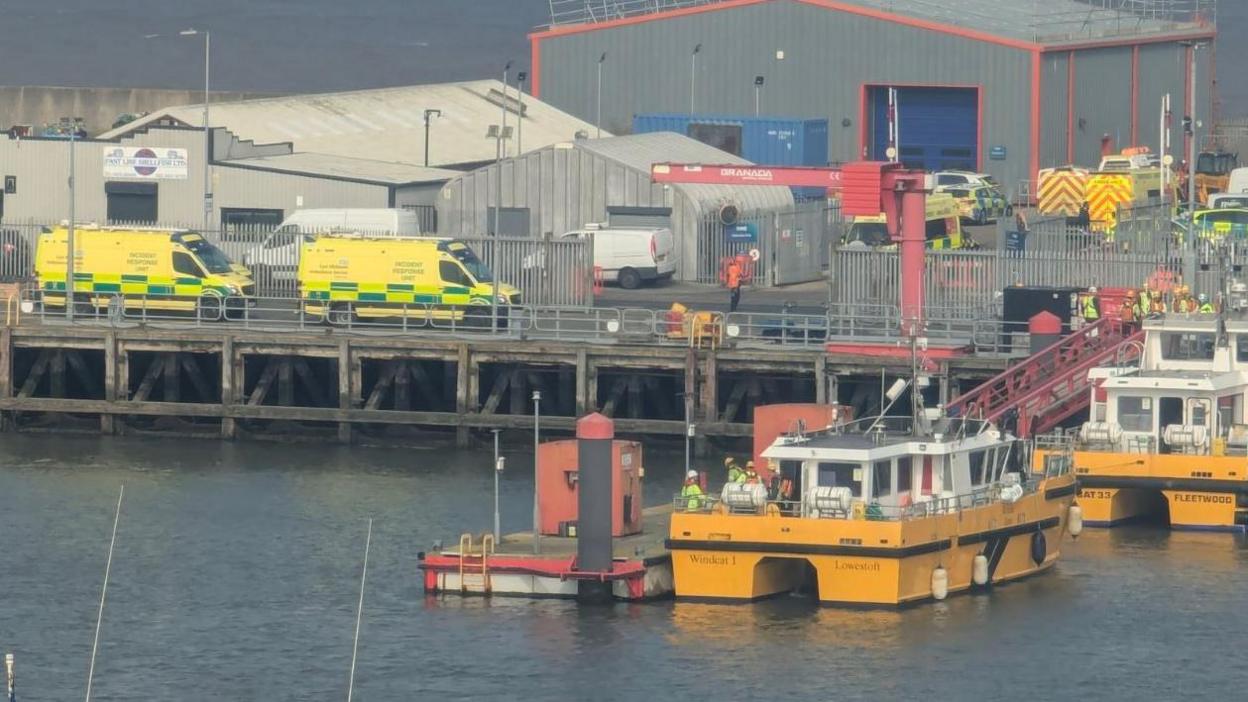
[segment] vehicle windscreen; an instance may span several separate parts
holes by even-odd
[[[887,230],[887,224],[880,222],[860,222],[852,224],[846,239],[848,244],[859,241],[869,246],[885,246],[892,243]]]
[[[188,238],[183,240],[182,244],[199,259],[210,273],[217,274],[226,274],[232,272],[231,263],[223,252],[212,244],[201,238]]]
[[[1232,210],[1225,210],[1223,211],[1213,211],[1200,214],[1197,215],[1197,221],[1203,224],[1229,223],[1235,225],[1248,225],[1248,211]]]
[[[463,244],[453,243],[447,246],[447,251],[464,266],[478,283],[486,283],[493,282],[492,272],[477,256],[469,247]]]

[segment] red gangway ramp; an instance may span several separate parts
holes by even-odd
[[[1107,316],[1085,327],[950,401],[946,406],[948,415],[981,418],[998,423],[1011,412],[1017,411],[1017,423],[1013,430],[1018,437],[1025,438],[1051,430],[1073,415],[1089,407],[1092,382],[1087,378],[1089,370],[1108,361],[1130,362],[1138,359],[1144,333],[1135,326],[1125,324],[1116,316]]]

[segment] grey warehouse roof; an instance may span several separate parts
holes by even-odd
[[[211,126],[227,128],[240,138],[257,144],[291,142],[295,151],[419,165],[424,163],[424,110],[441,110],[441,116],[431,119],[429,164],[439,166],[480,163],[495,160],[495,141],[486,137],[487,126],[503,121],[503,84],[496,79],[320,94],[289,96],[211,104]],[[577,131],[592,132],[594,126],[528,95],[524,96],[523,148],[527,151],[575,138]],[[202,105],[188,105],[161,109],[100,136],[103,140],[130,133],[154,122],[173,122],[191,126],[202,126]],[[514,126],[519,108],[515,88],[509,89],[507,102],[509,126]],[[515,139],[508,144],[514,152]]]
[[[1133,14],[1129,11],[1098,8],[1089,3],[1063,0],[842,0],[848,3],[1025,41],[1045,42],[1103,38],[1125,34],[1155,33],[1196,28],[1192,24],[1167,22]]]
[[[847,5],[855,5],[865,9],[932,22],[1020,42],[1051,44],[1143,35],[1187,32],[1210,29],[1197,20],[1212,23],[1211,0],[839,0],[839,7],[816,0],[791,0],[832,9],[841,9]],[[740,6],[724,0],[614,0],[609,11],[580,0],[551,0],[551,27],[560,29],[576,25],[586,26],[645,15],[661,15],[666,11],[705,7],[712,9],[722,3],[725,9]]]
[[[344,157],[335,155],[311,153],[293,153],[282,155],[253,157],[216,162],[221,166],[232,166],[280,173],[324,177],[389,185],[400,185],[444,182],[459,175],[460,171],[419,166],[401,163]]]
[[[652,164],[664,162],[695,164],[751,164],[751,162],[683,135],[670,132],[656,132],[643,134],[597,139],[587,139],[574,142],[575,147],[639,171],[650,173]],[[686,184],[672,184],[696,202],[710,207],[730,200],[743,211],[792,207],[794,202],[791,190],[787,187]]]

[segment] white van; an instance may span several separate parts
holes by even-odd
[[[603,282],[616,282],[624,289],[636,289],[643,283],[669,279],[674,275],[677,264],[674,246],[674,238],[670,229],[614,229],[591,223],[585,229],[564,233],[561,239],[583,239],[592,238],[594,251],[594,266],[601,270]]]
[[[304,239],[321,233],[357,233],[375,236],[396,236],[413,237],[422,235],[417,214],[411,210],[375,208],[298,209],[283,221],[261,244],[246,251],[242,256],[243,264],[256,272],[256,277],[263,285],[275,281],[295,281],[300,247]]]
[[[1229,175],[1228,185],[1226,189],[1226,193],[1231,194],[1237,194],[1248,193],[1248,167],[1240,167],[1232,170]]]

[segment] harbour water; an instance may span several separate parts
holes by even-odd
[[[96,669],[95,700],[307,700],[345,697],[366,521],[375,520],[355,691],[358,700],[463,699],[930,699],[1234,699],[1248,683],[1244,643],[1248,617],[1241,586],[1248,556],[1243,536],[1172,532],[1147,526],[1085,531],[1052,573],[978,595],[897,611],[852,611],[817,607],[796,596],[743,607],[662,602],[586,609],[564,601],[427,599],[420,587],[415,555],[433,542],[491,524],[492,464],[488,453],[343,448],[326,446],[8,435],[0,436],[0,651],[17,654],[19,700],[66,700],[82,695],[117,491],[123,482],[126,490]],[[532,518],[531,446],[511,447],[502,489],[504,531],[524,529]],[[651,453],[647,462],[647,505],[664,501],[680,483],[682,456]]]

